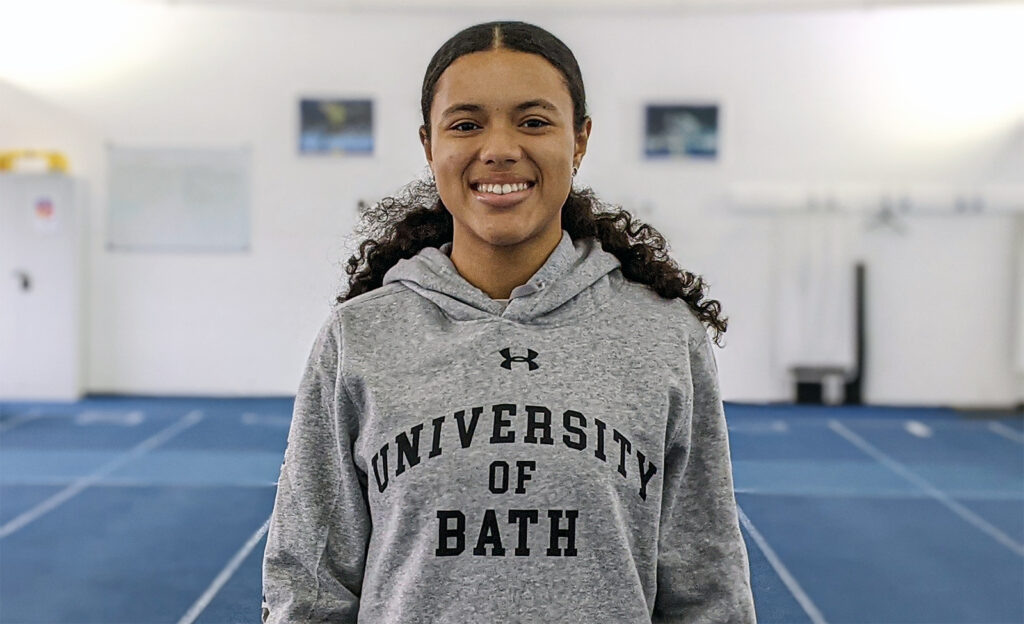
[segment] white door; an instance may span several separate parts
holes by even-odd
[[[77,400],[81,395],[80,266],[81,260],[79,199],[79,183],[66,175],[45,173],[0,173],[0,400]]]

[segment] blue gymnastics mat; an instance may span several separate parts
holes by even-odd
[[[262,554],[292,410],[292,399],[183,399],[92,397],[73,404],[0,403],[0,621],[4,623],[253,623],[259,621]],[[991,419],[944,409],[726,404],[737,500],[750,559],[755,602],[760,623],[927,623],[1018,624],[1024,621],[1024,421],[1018,412]]]

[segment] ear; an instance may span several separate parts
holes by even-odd
[[[425,155],[428,165],[432,165],[432,157],[430,140],[427,136],[426,127],[422,125],[419,130],[419,137],[424,150]]]
[[[592,121],[590,117],[586,117],[582,130],[576,135],[573,161],[578,167],[582,160],[582,159],[586,152],[588,142],[592,127]]]

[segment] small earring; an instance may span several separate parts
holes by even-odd
[[[572,177],[574,177],[576,176],[578,172],[578,168],[577,166],[573,166],[572,171]]]

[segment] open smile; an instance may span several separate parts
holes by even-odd
[[[480,202],[493,207],[508,207],[519,203],[528,197],[533,191],[536,183],[530,182],[500,185],[496,184],[477,184],[471,185],[474,197]]]

